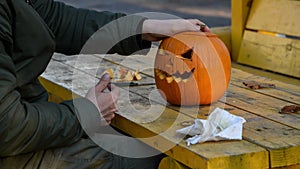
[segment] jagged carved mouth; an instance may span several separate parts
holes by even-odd
[[[168,83],[171,83],[174,79],[177,83],[181,82],[185,82],[186,83],[191,76],[192,76],[195,69],[194,67],[192,70],[188,72],[189,71],[184,71],[182,74],[178,71],[177,71],[173,74],[171,75],[168,73],[162,70],[156,69],[155,72],[160,79],[162,80],[166,79]]]

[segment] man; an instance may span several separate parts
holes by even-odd
[[[93,33],[108,23],[126,15],[120,13],[100,12],[83,9],[79,9],[51,0],[0,0],[0,158],[0,168],[127,168],[156,168],[159,162],[159,158],[135,159],[122,158],[105,151],[90,140],[83,130],[76,116],[76,112],[81,111],[101,113],[103,119],[109,124],[118,108],[117,103],[119,92],[115,86],[109,84],[109,78],[106,74],[96,86],[90,89],[85,98],[75,99],[78,104],[75,108],[72,100],[63,102],[59,104],[48,102],[46,92],[39,82],[37,78],[45,69],[54,52],[62,53],[67,55],[78,54],[85,43]],[[202,22],[198,20],[153,20],[137,15],[129,18],[126,22],[116,21],[121,30],[113,30],[119,34],[112,34],[121,37],[123,33],[136,35],[127,38],[119,42],[110,49],[107,53],[118,53],[124,55],[128,55],[136,51],[149,47],[152,41],[160,40],[166,36],[170,36],[183,31],[198,31]],[[111,89],[110,93],[102,92],[106,87]],[[111,35],[103,35],[104,40],[109,40]],[[206,26],[202,31],[209,31]],[[157,24],[162,25],[157,28]]]

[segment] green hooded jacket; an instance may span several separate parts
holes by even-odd
[[[75,114],[75,109],[72,101],[66,101],[59,104],[48,102],[46,92],[37,79],[40,74],[44,71],[54,52],[62,53],[67,55],[78,54],[85,43],[93,33],[111,21],[124,16],[126,14],[117,13],[93,11],[85,9],[79,9],[51,0],[0,0],[0,157],[4,157],[51,148],[69,145],[79,140],[84,134],[84,133]],[[115,45],[109,52],[127,55],[139,50],[150,46],[150,42],[143,42],[140,35],[136,35],[128,38]],[[134,16],[128,21],[120,21],[116,23],[126,34],[139,34],[142,28],[142,24],[145,18],[140,16]],[[81,111],[97,111],[96,107],[86,99],[82,98],[75,101],[82,104]],[[108,42],[112,35],[107,34],[103,36]],[[114,38],[118,38],[121,34],[113,34]]]

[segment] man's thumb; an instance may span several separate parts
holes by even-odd
[[[99,82],[98,83],[95,88],[96,88],[96,90],[100,92],[104,91],[104,88],[105,90],[108,86],[110,82],[110,77],[108,73],[105,73],[101,78]]]

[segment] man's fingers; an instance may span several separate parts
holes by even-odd
[[[105,120],[107,124],[110,124],[112,120],[115,116],[115,112],[118,110],[112,110],[108,113],[109,112],[105,113],[104,112],[103,119],[104,120]]]
[[[114,106],[111,106],[106,109],[108,110],[105,110],[105,111],[101,113],[103,117],[105,117],[110,114],[112,114],[116,112],[118,112],[118,108]]]
[[[120,91],[118,87],[112,84],[110,84],[111,94],[114,101],[117,102],[117,100],[118,100],[120,95]]]
[[[208,26],[203,22],[197,19],[190,19],[189,21],[194,25],[195,25],[197,30],[204,32],[210,32],[210,30]]]
[[[108,114],[102,117],[107,121],[111,120],[115,117],[115,113],[111,112],[113,113]]]
[[[105,90],[108,86],[110,82],[110,77],[108,73],[105,73],[101,78],[97,85],[95,86],[96,90],[96,91],[101,92]]]

